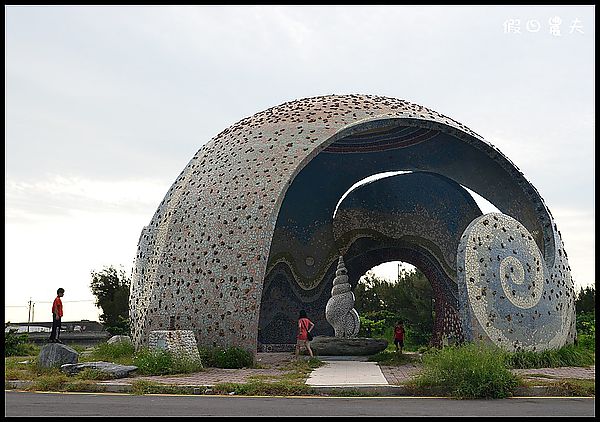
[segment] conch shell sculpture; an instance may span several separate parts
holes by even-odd
[[[335,337],[344,337],[342,338],[356,337],[359,331],[360,325],[359,317],[357,311],[353,308],[355,298],[354,294],[351,290],[351,285],[348,281],[347,270],[344,264],[343,257],[340,255],[331,293],[332,297],[328,301],[326,308],[326,319],[333,327],[335,331]]]

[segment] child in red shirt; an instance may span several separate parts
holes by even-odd
[[[308,333],[314,328],[314,324],[307,317],[306,310],[301,310],[300,313],[298,323],[298,328],[297,343],[295,348],[295,352],[296,358],[299,354],[300,348],[303,344],[304,345],[312,358],[314,356],[309,344]]]
[[[404,336],[405,332],[403,324],[403,322],[399,320],[394,328],[394,342],[396,347],[396,351],[399,351],[401,354],[404,343]]]
[[[57,296],[54,300],[52,307],[52,312],[53,316],[52,323],[52,330],[51,335],[49,341],[57,343],[64,343],[59,339],[60,333],[61,323],[61,319],[63,315],[63,307],[61,299],[64,295],[64,289],[60,287],[57,291]]]

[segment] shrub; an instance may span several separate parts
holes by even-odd
[[[36,353],[36,347],[28,342],[28,334],[17,334],[17,329],[11,329],[7,332],[5,332],[5,357],[10,356],[27,356],[32,355]]]
[[[144,348],[135,354],[133,360],[133,364],[138,367],[138,373],[146,375],[159,375],[168,374],[171,369],[173,360],[171,354],[165,350],[152,350]]]
[[[577,342],[579,347],[583,349],[589,350],[595,352],[595,335],[579,335],[578,338]]]
[[[595,336],[595,312],[583,312],[576,315],[576,328],[578,335],[582,335]]]
[[[450,396],[461,398],[505,398],[511,396],[518,383],[518,378],[505,367],[504,354],[501,350],[480,344],[469,343],[461,346],[450,346],[439,350],[434,348],[422,356],[423,366],[422,372],[412,382],[419,387],[437,387],[447,389]]]
[[[225,348],[213,347],[211,348],[203,347],[198,349],[203,363],[206,367],[212,367],[234,369],[248,367],[252,367],[254,364],[254,357],[252,353],[240,347],[233,347]]]
[[[139,374],[148,375],[161,375],[196,372],[202,369],[202,362],[195,361],[184,355],[173,354],[166,350],[151,350],[147,348],[143,348],[134,355],[133,360],[133,365],[137,366]]]
[[[363,337],[379,337],[384,336],[384,332],[386,327],[384,320],[375,321],[365,317],[359,315],[360,322],[360,326],[358,336]]]

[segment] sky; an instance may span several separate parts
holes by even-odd
[[[51,303],[59,286],[65,288],[63,320],[99,319],[90,288],[91,272],[113,266],[130,274],[141,230],[148,223],[169,188],[194,154],[215,135],[242,119],[279,104],[301,98],[334,94],[369,94],[405,99],[451,117],[475,131],[514,162],[544,198],[562,235],[576,289],[595,283],[594,95],[595,39],[594,6],[77,6],[5,6],[5,321],[26,322],[31,301],[34,321],[50,321]],[[397,275],[397,262],[377,267],[377,274],[394,279]]]

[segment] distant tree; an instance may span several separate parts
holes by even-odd
[[[98,272],[91,271],[92,280],[90,285],[92,292],[96,298],[95,305],[102,309],[103,313],[100,316],[100,321],[105,327],[108,332],[113,335],[125,334],[129,334],[130,329],[129,324],[129,302],[130,280],[123,269],[117,271],[114,267],[109,266]]]
[[[416,269],[403,272],[398,281],[389,281],[378,277],[370,271],[363,277],[354,290],[355,296],[355,308],[362,318],[360,323],[364,326],[363,335],[372,335],[383,330],[387,333],[391,333],[392,328],[398,319],[402,319],[405,323],[406,328],[410,335],[410,340],[416,344],[427,344],[433,332],[433,309],[432,300],[433,294],[431,286],[424,274]],[[377,322],[383,322],[385,328],[380,327]],[[371,334],[369,328],[373,328]]]
[[[576,312],[577,314],[588,313],[595,313],[595,286],[588,286],[584,288],[581,288],[578,294],[575,302]]]

